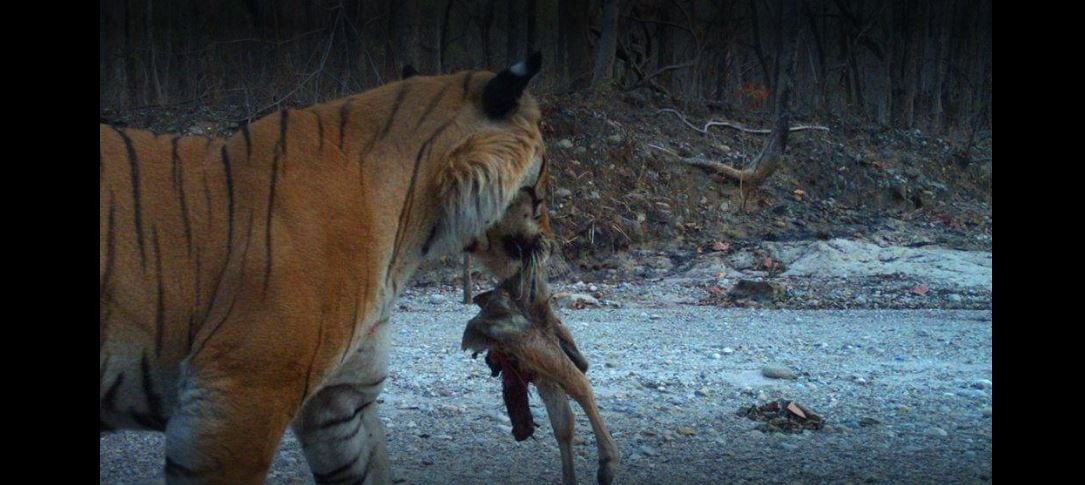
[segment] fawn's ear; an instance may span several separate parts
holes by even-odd
[[[587,372],[589,365],[587,361],[572,342],[562,338],[559,334],[559,344],[564,353],[565,353],[579,370],[583,373]]]
[[[567,327],[563,324],[556,314],[551,303],[555,295],[551,295],[549,299],[545,301],[539,301],[535,307],[536,317],[544,319],[553,330],[561,349],[566,355],[582,373],[586,373],[590,364],[579,351],[573,338]]]
[[[482,293],[480,293],[473,297],[472,302],[481,308],[485,308],[491,299],[493,298],[494,290],[490,290]]]

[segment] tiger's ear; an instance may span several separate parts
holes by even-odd
[[[404,66],[402,70],[401,79],[407,79],[416,75],[418,75],[418,71],[412,66],[408,64]]]
[[[485,87],[482,97],[482,106],[485,113],[492,119],[502,118],[515,109],[522,94],[528,82],[541,68],[541,52],[537,51],[526,59],[502,71],[489,81]]]

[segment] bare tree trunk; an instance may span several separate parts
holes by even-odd
[[[506,53],[505,66],[512,65],[520,59],[525,57],[526,49],[522,41],[524,34],[521,24],[523,17],[520,9],[523,5],[519,0],[506,0]]]
[[[158,65],[156,57],[156,48],[154,36],[153,0],[147,0],[145,15],[146,43],[149,50],[149,63],[150,77],[155,90],[155,103],[163,106],[166,102],[166,96],[161,83],[158,70]]]
[[[418,12],[416,0],[388,0],[388,15],[384,75],[384,79],[396,79],[400,77],[401,70],[404,65],[418,66]]]
[[[664,24],[673,21],[671,14],[671,6],[667,4],[667,0],[660,0],[658,7],[660,23],[655,25],[654,32],[657,39],[656,45],[657,49],[655,69],[674,64],[675,53],[675,41],[673,27]],[[659,75],[656,83],[667,90],[673,89],[673,77],[671,72],[667,71]],[[646,54],[651,56],[650,51]]]
[[[471,279],[471,261],[469,253],[464,253],[462,261],[462,278],[464,286],[463,289],[463,304],[468,305],[472,303],[472,297],[473,283]]]
[[[537,8],[537,4],[536,0],[528,0],[527,5],[527,10],[525,18],[526,22],[526,52],[533,52],[537,44],[536,36]]]
[[[480,25],[480,34],[483,53],[484,65],[488,68],[494,69],[491,45],[491,32],[494,21],[494,12],[496,0],[486,0],[482,19]]]
[[[611,73],[616,47],[618,13],[618,0],[603,0],[603,25],[602,36],[598,48],[592,80],[592,85],[596,87],[610,80]]]
[[[452,8],[455,0],[447,0],[442,20],[438,43],[439,53],[438,59],[439,59],[438,71],[443,73],[449,67],[446,58],[448,43],[448,38],[450,31],[450,23]]]
[[[921,79],[920,72],[921,66],[918,61],[920,37],[926,33],[921,26],[925,24],[925,16],[917,10],[923,7],[916,2],[910,1],[910,7],[906,47],[906,60],[904,64],[902,111],[902,122],[904,127],[910,129],[915,126],[915,110],[917,86]]]
[[[588,2],[584,0],[559,0],[559,30],[561,31],[564,44],[565,62],[568,70],[567,79],[570,89],[581,89],[587,87],[590,83],[591,68],[590,49],[587,41],[588,29],[587,19],[588,9]]]
[[[944,129],[945,111],[943,97],[946,81],[946,77],[949,61],[948,46],[952,17],[950,13],[950,6],[946,6],[941,11],[938,26],[939,30],[935,53],[936,72],[933,89],[932,114],[933,127],[936,132],[942,133]]]

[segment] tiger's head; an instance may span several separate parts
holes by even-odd
[[[445,206],[443,221],[456,221],[457,228],[438,226],[435,232],[440,235],[456,232],[463,236],[461,249],[476,258],[498,278],[504,280],[519,274],[524,283],[547,278],[544,269],[551,252],[553,238],[545,201],[548,181],[545,147],[539,128],[540,112],[537,102],[525,89],[529,81],[540,70],[541,56],[537,52],[524,60],[496,74],[479,71],[464,78],[465,95],[478,109],[467,110],[458,119],[458,128],[472,133],[448,153],[446,166],[438,183]],[[404,69],[404,77],[420,77],[411,69]],[[532,289],[539,287],[533,284],[525,288]]]

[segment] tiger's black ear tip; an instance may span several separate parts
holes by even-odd
[[[533,53],[529,55],[525,62],[527,67],[528,73],[528,77],[531,77],[538,73],[541,68],[542,55],[540,50],[539,52],[538,50]]]
[[[402,70],[401,79],[407,79],[416,75],[418,75],[418,71],[410,64],[404,66]]]
[[[531,78],[538,73],[541,67],[541,51],[536,51],[525,59],[498,73],[486,86],[482,98],[483,108],[488,116],[493,119],[498,119],[505,116],[517,107],[518,101]]]

